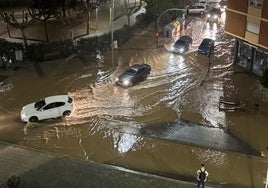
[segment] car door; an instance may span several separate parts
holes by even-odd
[[[56,106],[56,102],[52,102],[54,103],[50,103],[43,107],[40,111],[38,119],[41,119],[39,120],[43,119],[54,118],[59,116],[59,110]]]
[[[56,102],[55,107],[56,108],[58,109],[57,113],[57,117],[62,116],[64,111],[69,110],[70,110],[66,104],[65,102]]]
[[[147,75],[147,72],[145,67],[143,67],[143,69],[142,67],[140,71],[141,71],[140,75],[141,73],[141,81],[145,80]]]

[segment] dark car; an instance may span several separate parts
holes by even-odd
[[[198,53],[204,54],[208,54],[212,49],[213,51],[215,43],[214,40],[213,40],[209,38],[204,38],[201,43],[198,49]]]
[[[227,5],[227,0],[221,0],[220,4],[219,2],[221,8],[225,9]]]
[[[190,36],[186,35],[182,36],[174,43],[174,44],[171,49],[172,52],[182,54],[190,49],[190,47],[192,43],[192,38]]]
[[[221,20],[221,16],[222,12],[220,8],[219,8],[214,7],[210,9],[207,13],[207,22],[214,23],[215,23],[219,24]]]
[[[151,69],[151,67],[147,64],[135,64],[131,66],[128,69],[116,79],[116,84],[125,87],[127,87],[135,85],[145,80],[150,73]]]

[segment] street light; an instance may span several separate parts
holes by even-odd
[[[211,58],[210,59],[211,55],[211,45],[209,45],[209,50],[207,55],[208,55],[209,60],[208,69],[208,74],[210,72]]]
[[[111,31],[111,44],[112,58],[112,65],[114,65],[114,44],[113,40],[114,42],[113,29],[113,25],[114,11],[114,0],[112,0],[112,5],[110,7],[110,17]]]

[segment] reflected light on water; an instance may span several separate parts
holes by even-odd
[[[183,56],[181,55],[179,55],[171,54],[168,60],[167,65],[168,65],[167,68],[167,73],[176,72],[179,70],[183,69],[185,66],[185,60]]]
[[[128,152],[128,151],[133,149],[134,144],[138,142],[139,140],[140,142],[140,138],[138,136],[125,133],[115,133],[113,136],[114,144],[114,148],[118,148],[116,149],[122,154]]]
[[[226,117],[224,112],[219,111],[219,102],[220,96],[223,96],[223,87],[221,83],[216,83],[218,84],[213,83],[210,87],[213,87],[210,89],[206,91],[208,92],[204,93],[203,94],[207,97],[205,97],[209,102],[205,102],[204,107],[205,108],[201,111],[202,115],[206,121],[210,123],[211,126],[215,127],[219,127],[223,126],[226,127]]]
[[[228,160],[227,154],[223,152],[209,149],[205,149],[200,148],[196,149],[193,149],[192,151],[195,156],[196,154],[196,156],[202,164],[203,163],[210,164],[212,166],[216,167],[216,166],[220,167],[224,165],[224,164],[228,162],[227,160]]]

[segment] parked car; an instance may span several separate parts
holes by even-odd
[[[22,110],[21,111],[21,120],[25,122],[37,122],[41,120],[60,117],[63,116],[69,116],[74,110],[74,99],[67,95],[57,95],[55,96],[50,96],[40,100],[37,102],[31,103],[27,105],[23,106]]]
[[[212,49],[213,51],[215,44],[215,43],[213,39],[208,38],[204,38],[201,43],[198,49],[198,53],[204,54],[206,55],[211,52]]]
[[[195,3],[197,4],[190,5],[187,9],[187,14],[190,15],[188,14],[193,14],[197,15],[204,16],[207,11],[207,8],[206,4],[202,3]]]
[[[175,53],[182,54],[189,50],[192,43],[192,39],[191,37],[187,35],[184,35],[180,37],[174,44],[171,49],[172,52]]]
[[[145,80],[150,73],[151,72],[151,68],[150,65],[146,64],[134,64],[125,70],[116,80],[116,84],[121,86],[126,87],[133,86]]]
[[[214,7],[210,9],[207,13],[207,22],[214,23],[215,23],[219,24],[221,20],[221,16],[222,12],[220,8],[216,8]]]

